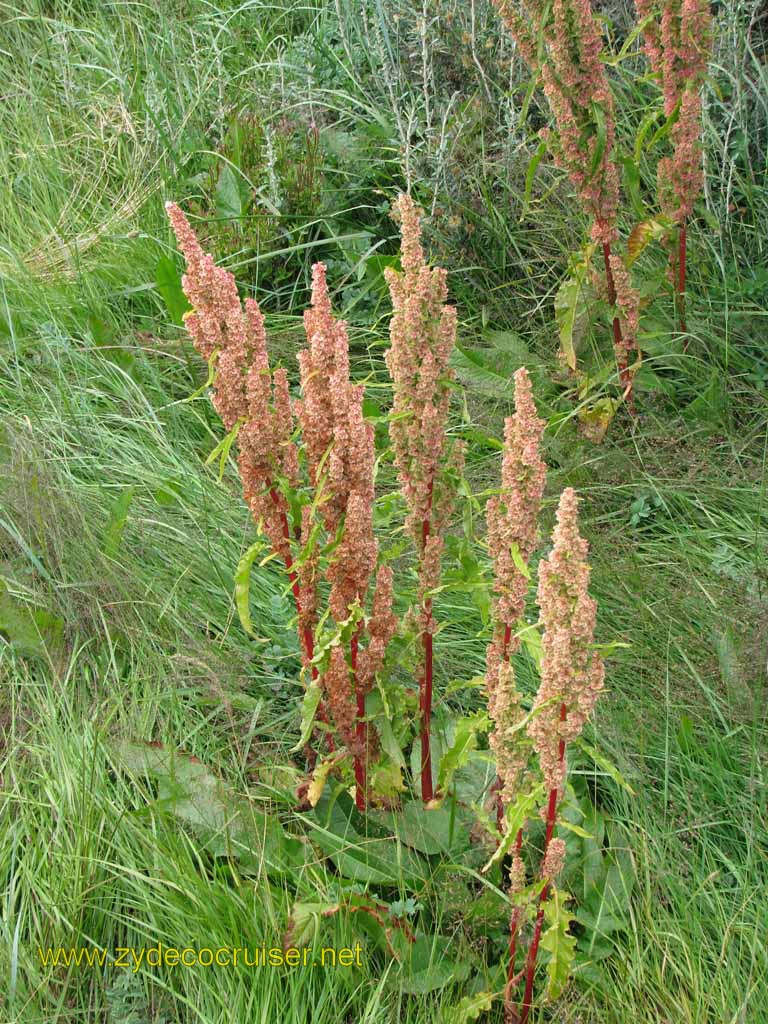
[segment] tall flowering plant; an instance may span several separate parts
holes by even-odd
[[[485,729],[496,772],[497,847],[487,866],[509,863],[505,884],[511,905],[504,1009],[509,1024],[527,1024],[533,1001],[539,947],[549,950],[547,997],[555,997],[565,985],[575,946],[558,881],[567,853],[558,829],[566,810],[567,749],[582,729],[603,686],[603,663],[593,640],[596,607],[588,592],[587,544],[579,534],[576,496],[570,488],[561,495],[550,553],[538,565],[539,623],[527,624],[525,617],[547,470],[541,451],[545,424],[537,412],[530,377],[523,367],[514,376],[514,414],[505,420],[500,487],[486,503],[488,553],[493,571],[491,635],[486,654],[487,717],[483,712],[453,722],[454,738],[437,765],[439,792],[433,793],[430,743],[434,618],[431,596],[439,585],[444,538],[464,452],[448,440],[447,424],[456,313],[447,303],[445,271],[428,267],[421,244],[418,212],[410,198],[401,195],[402,271],[387,274],[394,307],[387,358],[394,394],[390,426],[391,447],[407,507],[406,525],[417,553],[420,705],[415,731],[404,699],[383,725],[368,698],[378,686],[379,705],[398,705],[385,671],[387,650],[399,623],[393,611],[394,579],[391,567],[381,564],[374,527],[375,437],[363,414],[363,385],[351,381],[347,324],[334,316],[323,263],[314,266],[311,305],[304,317],[306,345],[298,354],[300,393],[293,398],[286,371],[270,367],[263,315],[254,299],[241,304],[233,277],[204,253],[179,206],[168,204],[168,215],[187,263],[182,285],[193,307],[185,319],[189,336],[210,365],[213,402],[235,447],[244,496],[256,522],[283,563],[294,600],[304,682],[300,747],[306,745],[310,775],[299,788],[299,806],[320,812],[324,786],[333,774],[339,783],[316,842],[330,839],[330,855],[344,858],[336,865],[356,881],[389,878],[388,856],[423,889],[425,877],[417,853],[431,857],[468,848],[470,830],[453,827],[473,807],[487,837],[495,828],[479,805],[458,799],[458,774],[476,754],[484,764],[489,753],[475,749]],[[289,936],[315,912],[324,918],[348,907],[381,928],[387,949],[404,958],[418,936],[403,917],[404,900],[390,906],[344,885],[332,904],[295,904]],[[405,807],[396,848],[384,834],[403,798],[401,771],[413,732],[418,732],[420,797]],[[358,833],[342,808],[351,788],[359,812],[387,808],[368,817],[377,853],[348,856]],[[532,702],[517,688],[514,660],[523,642],[534,651],[541,682]],[[540,856],[526,840],[538,814],[545,825]],[[452,792],[452,810],[439,805]],[[391,876],[403,886],[405,873]]]
[[[419,600],[418,621],[422,650],[419,678],[420,693],[421,793],[425,803],[433,799],[433,786],[430,731],[433,690],[433,637],[436,627],[431,594],[439,584],[444,532],[454,504],[450,473],[459,473],[464,459],[460,443],[449,444],[446,431],[452,373],[448,363],[456,336],[456,308],[446,304],[447,292],[446,270],[428,267],[421,244],[421,231],[418,212],[410,196],[401,194],[396,204],[401,224],[402,252],[402,272],[389,268],[385,272],[394,311],[390,327],[390,347],[384,357],[393,383],[394,400],[390,422],[390,438],[398,475],[408,509],[406,528],[415,546],[418,562]]]
[[[670,254],[670,272],[678,298],[678,321],[681,332],[686,332],[685,300],[687,249],[687,224],[703,185],[701,134],[702,103],[701,91],[712,49],[712,19],[708,0],[636,0],[637,16],[643,27],[645,53],[662,89],[664,114],[671,126],[672,153],[659,161],[657,169],[658,193],[661,210],[678,225],[677,252],[673,249]]]
[[[263,317],[257,303],[249,298],[241,305],[234,278],[204,253],[180,207],[169,202],[167,212],[187,265],[181,284],[193,308],[186,318],[187,331],[199,352],[211,364],[213,403],[238,450],[237,461],[246,501],[256,521],[283,562],[295,602],[303,665],[312,678],[306,700],[309,727],[315,714],[325,724],[332,720],[327,742],[337,765],[346,753],[353,757],[356,805],[363,810],[368,796],[367,765],[372,749],[365,720],[365,702],[397,624],[392,609],[392,572],[384,565],[376,573],[370,616],[364,615],[379,548],[373,532],[374,466],[373,429],[362,414],[363,388],[350,382],[347,325],[333,318],[323,264],[313,267],[312,307],[305,315],[307,347],[299,356],[303,399],[292,401],[285,369],[270,370]],[[316,637],[320,624],[330,619],[335,626],[323,651],[317,651]],[[332,552],[320,565],[320,532],[331,542]],[[321,580],[327,589],[327,610],[321,617]],[[314,768],[318,751],[309,750],[309,765]],[[301,432],[301,447],[293,440],[297,425]]]
[[[527,65],[539,77],[557,130],[544,129],[541,134],[554,156],[555,162],[567,172],[591,221],[590,234],[593,243],[602,248],[608,304],[618,308],[612,320],[614,348],[622,389],[631,409],[632,382],[631,357],[637,348],[637,301],[628,281],[624,262],[611,251],[618,238],[617,213],[619,198],[619,174],[615,158],[615,119],[614,100],[600,55],[602,46],[599,24],[593,14],[589,0],[554,0],[550,5],[534,0],[492,0]]]
[[[550,555],[539,563],[538,580],[541,640],[540,685],[529,714],[524,713],[516,683],[501,601],[496,606],[496,631],[488,651],[488,703],[492,726],[490,741],[500,778],[501,824],[505,832],[494,859],[510,854],[508,889],[512,904],[505,1003],[507,1020],[526,1024],[532,1007],[537,958],[545,916],[551,920],[552,952],[549,967],[549,993],[555,995],[563,988],[575,942],[567,933],[567,915],[563,914],[556,881],[564,866],[567,847],[555,831],[565,791],[568,744],[578,737],[603,687],[603,662],[593,644],[596,604],[588,593],[590,571],[586,560],[588,543],[579,535],[576,494],[570,487],[561,494]],[[511,508],[521,483],[527,499],[516,502],[515,530],[507,528],[501,546],[496,528],[497,509],[488,509],[489,542],[494,558],[497,590],[515,593],[514,612],[520,622],[530,574],[526,562],[532,552],[545,467],[538,453],[542,424],[528,411],[532,403],[527,378],[518,375],[516,429],[507,430],[503,465],[502,496],[512,497]],[[543,792],[546,800],[540,810],[545,824],[543,848],[534,884],[529,886],[522,846],[531,810]],[[516,955],[524,923],[533,918],[533,932],[521,971],[516,971]],[[511,488],[504,478],[512,465],[519,467]],[[524,979],[524,989],[518,1007],[515,994]],[[530,541],[524,550],[518,543],[521,535]],[[507,554],[512,555],[513,569],[504,564]]]

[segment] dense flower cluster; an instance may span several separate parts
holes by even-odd
[[[347,620],[354,606],[364,604],[379,553],[373,527],[375,445],[373,426],[363,418],[363,386],[350,382],[347,324],[333,317],[324,264],[318,263],[313,266],[312,306],[303,316],[308,346],[298,355],[303,398],[294,405],[301,427],[309,474],[315,490],[319,513],[330,540],[342,533],[326,567],[325,576],[330,584],[329,607],[337,624]],[[357,759],[365,759],[367,751],[367,731],[354,721],[362,715],[364,698],[383,662],[384,653],[397,625],[392,610],[392,578],[390,569],[382,566],[377,576],[372,615],[366,627],[361,624],[353,639],[349,666],[335,647],[322,681],[336,726]],[[366,632],[369,639],[367,648],[359,649]]]
[[[613,155],[615,130],[614,103],[601,58],[601,33],[588,0],[553,0],[551,7],[532,0],[492,0],[525,61],[541,79],[544,91],[557,126],[557,138],[545,131],[543,135],[552,148],[556,161],[569,175],[592,222],[592,239],[602,244],[609,244],[617,238],[616,226],[619,186],[619,175]]]
[[[275,551],[289,564],[291,560],[289,533],[287,527],[287,502],[275,485],[281,476],[294,486],[298,481],[298,456],[292,437],[294,424],[286,372],[282,369],[270,372],[263,317],[255,300],[246,298],[243,310],[233,275],[215,264],[211,255],[203,251],[183,212],[176,204],[168,203],[166,209],[180,248],[186,259],[186,271],[182,278],[183,289],[193,308],[185,317],[185,324],[193,342],[203,358],[214,361],[213,403],[228,432],[237,428],[238,463],[245,499],[256,521],[261,523]]]
[[[285,369],[270,370],[263,317],[257,303],[250,298],[241,304],[233,275],[221,268],[203,250],[179,206],[168,203],[168,215],[187,264],[181,283],[193,309],[185,318],[188,332],[200,354],[212,363],[213,401],[228,431],[236,434],[239,467],[246,503],[286,565],[296,603],[304,665],[312,662],[319,604],[320,559],[314,508],[329,539],[337,543],[323,570],[330,586],[329,607],[338,625],[347,620],[354,606],[364,606],[379,550],[373,530],[375,434],[362,415],[363,387],[350,382],[347,325],[333,318],[324,265],[313,266],[312,306],[305,314],[307,347],[299,356],[303,399],[292,402]],[[383,566],[377,574],[370,618],[359,623],[349,653],[334,645],[321,684],[328,707],[339,735],[354,756],[364,785],[363,765],[368,745],[360,711],[398,623],[392,611],[392,572]],[[301,521],[292,532],[288,494],[301,486],[298,452],[293,440],[294,414],[300,423],[313,502],[301,505]],[[295,543],[303,555],[294,559]]]
[[[636,0],[638,20],[644,21],[644,48],[654,72],[659,76],[663,95],[665,117],[677,116],[671,130],[673,155],[660,159],[657,169],[660,201],[664,212],[681,223],[692,214],[693,206],[702,186],[701,114],[702,110],[700,92],[705,77],[712,44],[711,14],[708,0],[661,0],[661,10],[654,0]]]
[[[578,532],[577,497],[572,488],[567,488],[560,498],[551,554],[539,566],[538,600],[543,628],[541,670],[541,684],[533,707],[540,709],[528,726],[528,733],[538,754],[546,786],[550,791],[559,790],[564,782],[565,770],[564,747],[578,736],[603,687],[604,667],[600,654],[592,648],[597,603],[588,595],[590,568],[586,561],[588,545]]]
[[[620,330],[614,338],[614,345],[622,387],[631,386],[631,377],[628,370],[632,353],[637,351],[637,340],[639,329],[640,292],[632,287],[630,274],[623,260],[618,255],[610,255],[609,260],[615,303],[619,313]]]
[[[419,629],[422,639],[423,658],[420,681],[422,772],[422,796],[426,803],[432,798],[431,756],[429,735],[432,697],[432,639],[436,626],[432,608],[432,592],[439,584],[444,532],[452,510],[454,490],[446,471],[460,472],[463,462],[463,448],[457,442],[449,449],[446,431],[452,374],[448,363],[456,336],[456,309],[444,303],[447,297],[446,270],[427,266],[421,244],[421,230],[418,211],[409,195],[399,195],[396,205],[401,224],[402,273],[388,267],[385,273],[393,305],[390,333],[391,346],[384,357],[393,383],[394,400],[390,425],[390,436],[395,463],[408,510],[405,527],[414,540],[418,559],[419,593]]]
[[[406,524],[421,557],[430,537],[441,537],[453,507],[453,494],[440,469],[449,457],[446,429],[452,373],[448,363],[456,335],[456,309],[444,303],[447,297],[447,274],[443,268],[430,268],[424,260],[418,211],[409,195],[400,195],[396,203],[401,223],[402,249],[402,274],[388,267],[385,271],[394,311],[390,326],[391,346],[384,357],[393,383],[394,396],[390,434],[398,474],[409,511]],[[456,468],[460,467],[462,454],[460,446],[454,444],[449,461]],[[429,563],[439,565],[439,559],[433,556]]]
[[[539,450],[545,422],[538,417],[533,399],[530,377],[524,367],[515,372],[515,414],[505,420],[505,437],[500,494],[489,499],[486,509],[488,545],[494,568],[494,634],[487,651],[487,682],[489,714],[495,724],[489,741],[496,758],[502,802],[512,801],[516,793],[521,772],[527,758],[518,741],[516,728],[523,715],[515,685],[514,672],[510,658],[520,644],[513,632],[524,613],[529,580],[524,569],[535,549],[539,512],[546,476],[546,467]]]

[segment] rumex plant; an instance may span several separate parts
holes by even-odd
[[[168,215],[187,263],[182,285],[193,308],[185,317],[187,329],[199,353],[210,362],[214,405],[238,450],[238,465],[246,501],[258,525],[285,566],[294,599],[303,666],[312,675],[305,702],[310,726],[316,713],[322,723],[331,715],[334,731],[326,731],[332,760],[323,763],[323,771],[340,760],[344,751],[335,751],[335,737],[353,757],[357,806],[364,808],[367,791],[368,732],[363,721],[365,699],[396,626],[392,608],[392,573],[382,565],[376,575],[371,616],[365,617],[364,606],[379,554],[372,523],[374,455],[373,429],[362,416],[363,388],[350,382],[347,325],[333,318],[323,264],[314,266],[312,306],[304,316],[308,347],[299,355],[303,400],[292,401],[285,369],[270,371],[263,318],[255,299],[246,299],[243,311],[233,276],[215,265],[211,256],[203,252],[186,218],[176,204],[167,204]],[[317,650],[316,633],[320,625],[320,533],[322,529],[333,550],[323,560],[322,573],[328,586],[327,614],[334,626],[322,652]],[[301,452],[294,441],[295,420],[301,428]],[[307,762],[314,768],[318,750],[309,749]]]
[[[644,33],[644,50],[662,89],[664,114],[671,127],[672,154],[659,159],[657,170],[659,208],[677,225],[677,246],[671,247],[669,272],[677,295],[678,327],[683,334],[687,330],[685,308],[687,245],[687,223],[703,184],[701,134],[701,88],[705,78],[712,45],[712,22],[709,3],[705,0],[664,0],[659,4],[646,0],[636,0],[637,14]]]
[[[554,832],[565,790],[567,745],[579,735],[603,686],[604,669],[601,657],[593,644],[596,604],[588,594],[587,544],[578,533],[577,497],[570,487],[560,497],[551,553],[538,566],[538,601],[541,618],[540,686],[528,716],[523,710],[511,657],[520,645],[520,635],[529,629],[523,619],[530,572],[527,565],[536,547],[539,510],[547,471],[539,449],[544,423],[537,416],[527,372],[523,368],[515,374],[515,416],[506,419],[501,491],[487,505],[488,541],[494,567],[494,635],[487,652],[488,707],[493,724],[490,739],[499,777],[500,822],[504,833],[496,858],[510,852],[509,889],[512,903],[505,1001],[508,1019],[525,1023],[532,1005],[535,969],[545,915],[549,911],[552,939],[562,939],[550,961],[548,994],[558,995],[566,978],[574,944],[565,934],[567,915],[563,912],[564,895],[556,890],[555,881],[564,866],[565,844]],[[526,866],[523,856],[523,842],[530,812],[542,792],[547,798],[541,809],[546,829],[538,872],[538,887],[526,887]],[[535,914],[534,928],[523,970],[516,974],[516,955],[523,924],[529,915]],[[522,978],[526,981],[517,1017],[513,995]]]
[[[557,128],[554,133],[546,127],[541,134],[557,164],[567,172],[589,217],[591,242],[602,249],[608,305],[616,308],[612,320],[613,342],[623,396],[631,409],[633,371],[629,360],[637,350],[638,294],[631,288],[625,262],[611,250],[618,239],[619,174],[615,156],[615,120],[614,101],[601,56],[601,32],[588,0],[555,0],[551,5],[535,0],[492,0],[524,59],[541,83]]]
[[[514,414],[505,420],[500,486],[486,502],[487,545],[493,572],[491,636],[486,655],[487,718],[480,712],[452,721],[452,737],[432,765],[434,592],[441,587],[441,559],[465,452],[447,432],[452,378],[449,361],[456,334],[456,310],[447,304],[446,271],[428,267],[422,246],[418,209],[408,195],[396,201],[401,225],[403,270],[387,272],[394,310],[386,361],[394,386],[389,441],[407,511],[405,525],[416,551],[415,633],[417,650],[418,715],[412,721],[408,701],[396,700],[386,652],[397,631],[410,635],[393,613],[395,579],[391,566],[379,563],[379,546],[374,530],[376,451],[374,429],[363,415],[364,385],[351,381],[347,325],[334,317],[323,263],[313,267],[312,303],[303,317],[307,346],[298,353],[300,397],[292,397],[286,370],[270,368],[263,315],[253,298],[241,304],[233,277],[204,253],[179,206],[168,204],[168,214],[187,265],[182,284],[193,309],[186,316],[187,331],[209,366],[213,402],[228,432],[222,451],[234,446],[245,499],[274,556],[283,563],[294,600],[304,682],[299,749],[305,748],[308,774],[297,788],[295,807],[322,816],[317,840],[354,883],[389,878],[385,856],[349,852],[366,842],[343,807],[348,789],[378,849],[393,839],[385,829],[403,827],[406,845],[397,849],[398,869],[423,886],[423,857],[470,852],[472,815],[484,841],[496,847],[483,871],[501,872],[510,907],[504,993],[483,993],[484,1002],[503,995],[507,1020],[525,1023],[532,1008],[539,947],[548,951],[546,999],[557,998],[569,977],[576,939],[569,933],[568,894],[557,887],[567,848],[557,829],[571,800],[566,786],[568,744],[577,738],[603,686],[603,659],[593,640],[596,606],[588,594],[587,544],[578,533],[576,493],[567,488],[560,498],[551,551],[538,565],[539,623],[525,622],[546,474],[541,448],[545,422],[537,413],[530,377],[523,367],[514,376]],[[399,899],[390,907],[344,886],[333,903],[295,905],[288,931],[292,938],[314,913],[363,912],[396,959],[425,941],[403,918],[403,906],[415,913],[416,901]],[[497,781],[482,784],[473,803],[460,800],[457,779],[465,768],[492,756]],[[532,699],[518,690],[514,662],[524,642],[540,672],[540,687]],[[400,774],[411,742],[416,756],[412,780],[422,799],[410,799]],[[487,796],[496,812],[495,827],[481,805]],[[537,829],[537,810],[544,828],[543,841],[529,841]],[[490,754],[476,748],[487,731]],[[522,965],[517,956],[530,932]],[[378,701],[386,721],[371,712]],[[324,792],[334,777],[334,794]]]
[[[394,310],[390,328],[391,346],[384,357],[393,382],[394,399],[390,428],[390,437],[398,474],[408,508],[405,526],[415,545],[418,561],[418,626],[423,650],[419,674],[421,727],[420,732],[421,782],[422,799],[427,802],[433,798],[430,726],[433,694],[433,635],[436,627],[431,594],[439,584],[444,532],[454,503],[450,477],[459,473],[463,463],[463,449],[458,442],[449,447],[446,430],[452,372],[448,363],[456,338],[456,309],[444,303],[447,296],[446,271],[428,266],[424,258],[418,214],[410,195],[401,195],[396,203],[401,221],[402,253],[402,273],[388,267],[385,272]]]

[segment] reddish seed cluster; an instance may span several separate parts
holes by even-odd
[[[660,12],[654,0],[636,0],[638,20],[648,20],[644,28],[644,48],[653,69],[661,79],[665,114],[669,119],[677,110],[677,118],[671,129],[673,154],[659,161],[658,172],[659,195],[664,212],[681,222],[692,214],[694,203],[702,187],[701,110],[700,92],[706,73],[712,45],[711,13],[708,0],[663,0]]]
[[[193,308],[185,318],[186,327],[195,346],[203,358],[215,360],[213,403],[228,432],[240,424],[237,438],[239,467],[245,499],[256,521],[261,523],[275,551],[285,560],[290,560],[290,540],[285,531],[287,504],[273,485],[280,476],[295,486],[298,480],[297,450],[292,440],[293,420],[287,375],[282,368],[270,373],[263,318],[258,305],[253,299],[246,299],[243,310],[233,275],[215,264],[211,255],[204,252],[184,214],[176,204],[168,203],[166,209],[180,248],[186,259],[186,271],[182,278],[183,289]]]
[[[543,627],[541,673],[541,684],[533,706],[540,710],[528,726],[528,733],[538,754],[547,790],[559,790],[564,783],[565,761],[560,748],[561,740],[565,745],[578,737],[603,687],[604,669],[601,657],[592,647],[597,603],[588,594],[590,570],[586,560],[588,545],[578,532],[577,497],[572,488],[567,488],[560,498],[551,554],[539,566],[538,600]]]
[[[519,52],[534,72],[540,75],[544,91],[557,126],[557,138],[546,131],[541,133],[552,147],[556,162],[568,173],[592,222],[591,239],[601,244],[609,244],[617,238],[616,223],[619,189],[619,176],[613,155],[615,129],[614,103],[600,56],[602,43],[599,25],[592,12],[589,0],[553,0],[551,7],[528,0],[492,0],[517,44]]]
[[[629,379],[627,372],[632,352],[637,350],[637,341],[639,326],[640,293],[632,287],[630,274],[623,260],[618,255],[610,255],[609,262],[615,295],[615,302],[619,312],[620,332],[614,343],[615,353],[621,376],[622,384],[626,385]]]
[[[456,335],[456,309],[444,303],[447,297],[446,270],[426,265],[421,244],[421,231],[418,212],[410,196],[400,195],[396,204],[401,224],[402,248],[402,274],[390,268],[385,271],[394,311],[390,326],[391,346],[384,357],[393,383],[394,396],[390,434],[397,470],[408,508],[406,527],[430,572],[423,582],[427,589],[438,584],[433,572],[439,569],[439,540],[447,524],[453,504],[453,496],[442,472],[448,453],[446,431],[452,373],[448,363]],[[460,446],[454,445],[451,454],[453,468],[460,469],[462,454]],[[424,522],[430,523],[428,531],[424,531]]]
[[[304,317],[307,346],[298,356],[303,398],[294,405],[300,423],[310,476],[318,496],[318,507],[328,538],[334,538],[343,525],[340,540],[326,568],[326,578],[330,584],[329,607],[337,623],[345,622],[355,604],[364,604],[379,552],[373,529],[375,447],[373,426],[363,418],[363,386],[350,382],[347,324],[333,317],[324,264],[318,263],[313,268],[312,305]],[[378,572],[372,615],[365,630],[361,627],[354,641],[356,666],[352,674],[335,648],[323,680],[335,722],[346,743],[359,757],[364,755],[352,726],[356,720],[353,699],[368,692],[397,624],[392,611],[392,571],[384,567]],[[366,632],[369,638],[368,647],[357,649]]]
[[[540,455],[540,444],[545,422],[538,417],[533,399],[530,377],[524,367],[515,372],[515,414],[505,420],[505,437],[500,494],[489,499],[486,510],[489,552],[494,565],[494,634],[487,651],[487,683],[489,712],[494,723],[490,743],[496,759],[503,804],[514,799],[527,756],[518,742],[517,727],[523,715],[510,658],[520,645],[513,632],[524,613],[529,581],[520,563],[527,564],[535,548],[540,505],[546,478],[546,466]]]

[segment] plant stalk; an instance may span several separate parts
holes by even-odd
[[[299,582],[289,553],[285,553],[284,560],[286,569],[294,599],[297,613],[301,611]],[[290,531],[286,513],[276,490],[272,488],[269,493],[272,501],[279,513],[283,535],[287,543],[290,541]],[[311,628],[307,625],[300,637],[307,659],[311,662],[314,655],[314,640]],[[308,745],[305,752],[309,769],[313,769],[317,760],[317,752]],[[322,722],[327,722],[327,715],[322,703],[318,709],[318,716]],[[329,731],[327,735],[329,751],[333,753],[335,746],[332,735]],[[311,665],[311,677],[314,682],[318,677],[318,671],[316,665]]]
[[[614,349],[617,355],[620,383],[629,411],[634,414],[633,387],[632,377],[629,371],[626,352],[624,346],[619,317],[615,315],[612,321]],[[611,254],[610,243],[603,243],[602,247],[604,260],[609,305],[615,306],[617,295],[612,271],[610,265],[610,258]]]
[[[433,798],[432,764],[431,753],[431,715],[433,692],[433,638],[430,629],[425,629],[422,635],[424,662],[423,673],[420,683],[420,702],[421,724],[420,738],[421,754],[421,791],[423,803],[429,803]],[[424,551],[430,532],[430,517],[434,482],[430,480],[428,500],[428,513],[422,523],[422,542]],[[432,609],[432,598],[425,598],[423,606],[423,621],[431,627]]]
[[[522,1004],[520,1010],[520,1019],[519,1024],[526,1024],[531,1010],[536,962],[543,922],[545,904],[549,889],[549,882],[546,881],[541,891],[539,899],[539,906],[535,923],[533,937],[529,948],[526,966],[526,981]],[[545,837],[542,858],[542,864],[546,860],[546,856],[554,830],[558,799],[558,787],[554,787],[550,790],[547,811]],[[564,762],[565,746],[565,741],[561,738],[559,743],[558,756],[558,762],[561,766]],[[566,704],[562,703],[560,709],[560,723],[564,722],[567,714]]]

